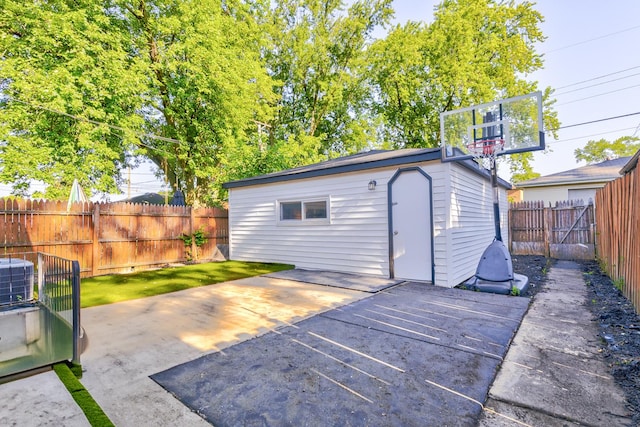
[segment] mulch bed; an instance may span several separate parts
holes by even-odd
[[[583,274],[589,290],[589,307],[600,326],[600,335],[602,339],[602,353],[611,370],[611,373],[626,395],[629,409],[633,414],[634,425],[640,425],[640,318],[631,303],[614,284],[610,278],[604,274],[596,262],[582,262]]]
[[[615,286],[612,280],[602,271],[597,263],[593,261],[579,261],[589,293],[587,305],[600,327],[601,347],[603,356],[610,369],[610,373],[624,392],[628,403],[628,408],[633,415],[634,425],[640,425],[640,318],[629,300]],[[535,294],[544,288],[547,271],[553,266],[554,261],[541,256],[512,256],[514,271],[528,276],[532,285],[525,295],[535,298]]]

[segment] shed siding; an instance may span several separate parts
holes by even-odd
[[[446,246],[448,241],[447,232],[449,185],[447,174],[448,165],[443,163],[437,163],[433,165],[423,166],[422,169],[432,177],[432,198],[433,224],[434,266],[435,284],[442,286],[449,286],[448,281],[446,267],[448,263]]]
[[[230,254],[232,259],[251,261],[260,261],[290,263],[300,268],[330,270],[387,276],[389,272],[386,183],[390,176],[390,171],[373,170],[362,173],[355,173],[230,189]],[[302,223],[292,225],[279,225],[277,219],[276,200],[303,200],[315,197],[328,197],[331,224],[306,225]],[[370,179],[377,181],[376,191],[369,191],[367,186]]]
[[[393,167],[252,186],[231,188],[229,194],[230,257],[237,260],[290,263],[299,268],[335,271],[389,277],[389,265],[387,183],[398,170],[416,165],[408,164],[401,167]],[[432,178],[433,235],[435,274],[435,283],[440,286],[453,287],[473,275],[482,252],[494,238],[493,220],[492,189],[489,181],[457,164],[436,161],[418,165]],[[329,197],[331,224],[306,225],[298,224],[293,226],[277,225],[276,201],[306,199]],[[504,219],[507,212],[506,191],[501,188],[501,212]],[[367,184],[372,179],[377,181],[376,191],[368,191]],[[503,240],[508,238],[503,230]]]
[[[448,262],[446,266],[448,281],[447,286],[454,286],[473,276],[482,253],[493,240],[495,236],[495,229],[493,217],[493,190],[489,181],[467,170],[453,164],[450,172],[451,190],[449,199],[450,211],[449,237],[450,241]],[[508,204],[505,190],[500,187],[500,200],[501,230],[503,241],[508,241],[507,229],[506,224]]]

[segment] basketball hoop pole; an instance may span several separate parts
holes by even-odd
[[[483,129],[483,136],[480,140],[483,145],[482,156],[489,159],[491,170],[491,182],[493,190],[493,205],[495,233],[495,240],[502,242],[500,223],[499,194],[497,168],[497,164],[496,160],[498,151],[496,150],[502,148],[504,143],[499,144],[499,141],[503,141],[503,132],[502,125],[493,125]],[[491,112],[487,112],[483,118],[485,123],[496,123],[496,116]],[[499,119],[502,120],[502,108],[499,109]]]
[[[491,174],[491,181],[493,189],[494,197],[494,213],[495,235],[495,239],[502,242],[500,223],[499,194],[497,168],[496,162],[494,157],[491,162],[492,163]]]

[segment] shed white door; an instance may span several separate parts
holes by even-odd
[[[425,281],[432,281],[432,238],[431,199],[429,178],[416,168],[399,172],[391,183],[391,196],[392,222],[391,226],[393,274],[394,278]]]

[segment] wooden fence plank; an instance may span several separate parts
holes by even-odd
[[[0,200],[0,242],[3,246],[3,255],[40,251],[79,261],[83,277],[102,274],[116,273],[187,261],[185,247],[181,236],[202,228],[209,241],[200,249],[202,260],[215,260],[218,245],[226,245],[228,241],[228,214],[226,210],[217,208],[192,209],[188,207],[160,206],[122,203],[114,204],[75,203],[67,211],[67,204],[60,202],[23,200],[7,198]]]
[[[622,286],[623,293],[634,305],[636,311],[640,313],[640,245],[638,241],[640,230],[640,173],[636,167],[624,176],[610,182],[596,193],[597,206],[596,211],[596,227],[598,238],[598,255],[602,266],[612,280]]]
[[[593,225],[593,204],[585,205],[582,200],[557,202],[555,207],[545,207],[544,201],[529,201],[510,204],[510,225],[511,229],[510,250],[515,255],[542,255],[562,259],[595,259],[595,229]]]

